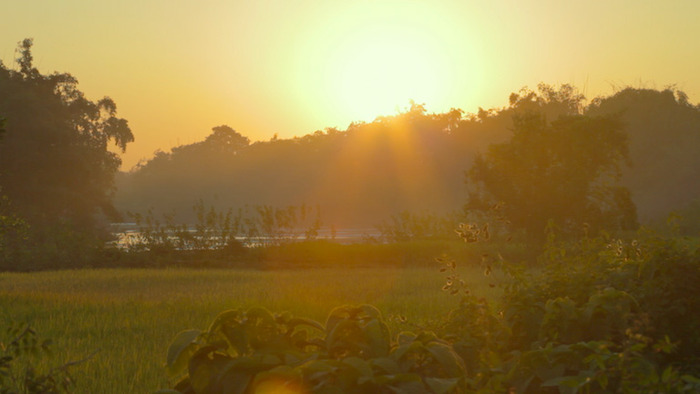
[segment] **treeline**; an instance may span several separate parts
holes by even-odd
[[[253,205],[275,210],[292,206],[317,206],[325,228],[379,228],[387,239],[399,241],[443,237],[462,222],[488,234],[505,234],[542,246],[546,227],[574,236],[594,234],[600,230],[629,231],[641,224],[662,220],[673,210],[690,219],[678,227],[690,235],[699,227],[691,221],[699,216],[700,186],[696,179],[700,164],[700,107],[690,103],[685,93],[675,90],[624,89],[611,96],[593,99],[588,105],[574,87],[540,85],[536,91],[525,89],[511,95],[507,107],[467,114],[457,108],[441,114],[429,114],[423,105],[414,103],[404,112],[365,123],[353,123],[344,130],[331,128],[300,137],[253,142],[225,124],[214,128],[206,140],[159,153],[127,173],[118,173],[121,158],[107,148],[113,142],[122,151],[134,139],[126,120],[116,116],[116,104],[107,97],[95,102],[86,99],[73,76],[65,73],[42,74],[32,65],[31,39],[19,43],[16,71],[0,64],[0,269],[35,269],[97,265],[113,252],[105,249],[109,223],[129,220],[126,213],[145,214],[150,208],[154,219],[172,214],[171,222],[190,227],[198,218],[190,206],[199,200],[219,213]]]
[[[700,167],[700,158],[695,152],[700,143],[700,107],[691,104],[683,92],[675,90],[625,89],[607,97],[596,98],[586,105],[584,97],[568,84],[557,88],[541,84],[536,91],[524,89],[511,95],[508,107],[467,114],[458,109],[438,114],[428,114],[423,105],[413,103],[410,109],[397,115],[381,117],[370,123],[353,123],[344,130],[331,128],[300,137],[252,142],[228,126],[215,127],[212,134],[202,142],[173,148],[172,152],[157,152],[153,158],[136,166],[131,172],[119,174],[115,204],[121,211],[142,211],[147,207],[155,207],[165,212],[175,209],[183,222],[192,222],[194,218],[184,214],[195,200],[202,199],[220,209],[256,204],[283,206],[307,203],[321,206],[327,224],[341,227],[371,227],[399,212],[433,212],[440,215],[461,210],[475,181],[465,182],[465,171],[471,168],[476,157],[491,145],[510,141],[517,119],[536,112],[548,124],[567,116],[616,117],[626,138],[619,140],[619,150],[626,153],[619,164],[620,186],[627,187],[641,223],[663,220],[671,211],[683,209],[700,197],[700,184],[694,181]]]

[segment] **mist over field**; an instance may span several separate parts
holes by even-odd
[[[669,213],[685,209],[700,196],[700,185],[693,181],[700,164],[695,148],[700,145],[700,122],[697,109],[681,91],[626,88],[614,94],[587,102],[570,86],[555,88],[544,85],[540,90],[515,92],[508,106],[470,114],[458,109],[445,113],[431,114],[419,103],[396,115],[379,117],[372,122],[357,122],[344,130],[329,128],[292,139],[277,139],[252,143],[229,126],[217,126],[204,141],[173,148],[141,163],[129,172],[118,174],[115,204],[121,211],[142,212],[152,207],[158,214],[176,211],[178,220],[190,223],[195,221],[192,206],[200,200],[221,210],[260,204],[282,206],[306,204],[320,207],[326,226],[370,228],[403,211],[445,213],[461,211],[473,184],[464,180],[477,155],[487,153],[489,145],[508,141],[512,134],[513,118],[532,112],[542,113],[548,123],[562,116],[617,116],[626,137],[624,143],[629,156],[619,164],[620,184],[628,188],[642,224],[664,221]]]

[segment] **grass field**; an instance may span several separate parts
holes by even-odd
[[[159,270],[135,269],[83,270],[31,273],[0,273],[0,321],[4,327],[8,321],[29,323],[41,336],[54,339],[52,365],[83,358],[97,350],[95,357],[71,371],[77,381],[76,393],[148,393],[170,385],[164,367],[165,355],[170,342],[179,331],[190,328],[206,328],[216,315],[223,310],[258,305],[276,312],[289,311],[295,314],[323,321],[330,309],[343,304],[372,303],[388,317],[401,315],[408,319],[408,326],[392,320],[390,324],[394,330],[412,330],[414,325],[433,326],[450,310],[457,306],[459,300],[440,290],[446,278],[436,266],[416,268],[377,268],[281,270],[266,271],[169,269]],[[460,273],[476,294],[493,298],[498,290],[488,286],[481,272],[474,268],[462,267]]]

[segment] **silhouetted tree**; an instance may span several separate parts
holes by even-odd
[[[108,143],[113,142],[123,151],[133,137],[126,120],[116,117],[116,105],[108,96],[96,102],[88,100],[77,87],[77,79],[66,73],[41,74],[32,64],[31,39],[24,39],[18,46],[18,72],[0,64],[0,115],[7,118],[6,131],[0,146],[0,184],[14,211],[28,223],[39,241],[48,242],[51,237],[47,229],[59,227],[87,235],[94,231],[96,214],[117,215],[111,203],[114,176],[121,162],[118,155],[108,150]]]
[[[690,104],[685,93],[671,89],[659,90],[626,88],[610,96],[593,100],[586,113],[594,115],[619,114],[629,136],[629,153],[631,166],[623,170],[621,184],[628,187],[639,210],[640,216],[645,222],[665,219],[669,212],[682,208],[696,199],[700,199],[700,183],[697,178],[700,173],[700,156],[697,151],[700,146],[700,107]]]
[[[212,133],[206,138],[204,142],[217,149],[227,152],[237,152],[250,144],[249,138],[242,135],[227,125],[223,125],[212,128]]]
[[[619,175],[619,163],[627,157],[627,141],[620,122],[614,117],[593,117],[577,115],[565,115],[550,123],[540,113],[531,112],[515,117],[512,137],[509,142],[491,145],[486,154],[477,157],[467,175],[467,182],[472,187],[466,208],[487,211],[495,205],[500,206],[500,211],[510,223],[512,228],[524,230],[530,240],[536,242],[542,242],[548,221],[553,220],[558,227],[569,232],[582,231],[587,226],[616,228],[634,226],[636,221],[628,192],[614,184]]]

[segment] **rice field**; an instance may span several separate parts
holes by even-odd
[[[394,331],[435,326],[447,312],[457,306],[459,299],[441,291],[446,276],[437,267],[321,269],[257,271],[253,270],[129,269],[83,270],[29,273],[0,273],[0,321],[3,327],[11,321],[29,323],[41,337],[54,339],[53,358],[47,361],[44,368],[83,358],[97,351],[93,358],[72,369],[77,393],[149,393],[170,385],[164,366],[165,356],[169,343],[179,331],[190,328],[206,328],[218,313],[228,309],[262,306],[274,312],[287,311],[324,322],[328,312],[335,307],[345,304],[371,303],[381,309]],[[481,272],[474,268],[464,267],[460,273],[475,294],[493,298],[498,290],[488,286]],[[407,323],[401,323],[391,317],[400,316],[407,317]]]

